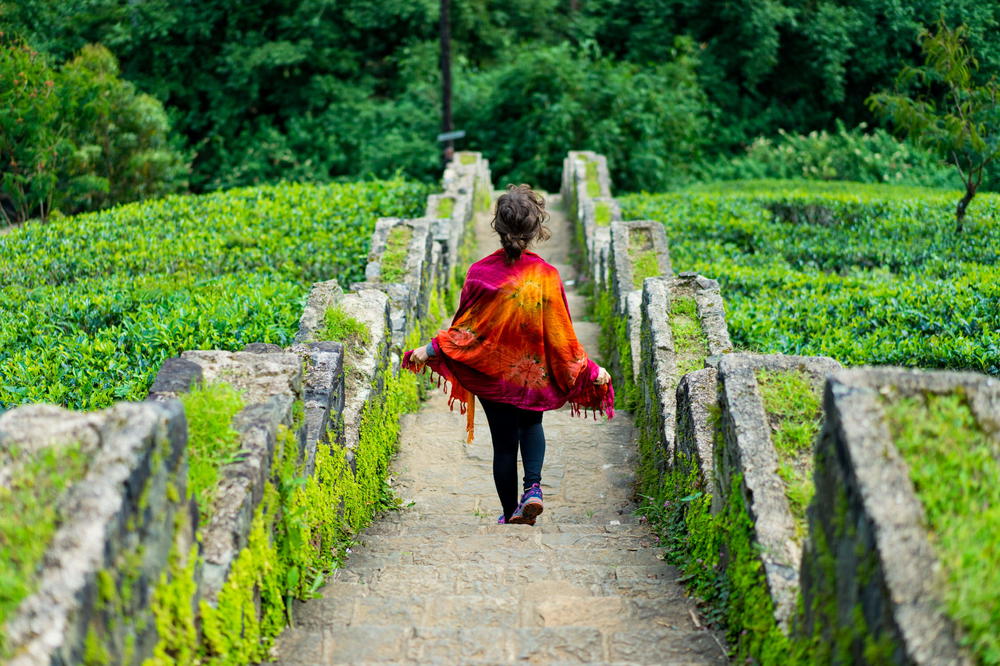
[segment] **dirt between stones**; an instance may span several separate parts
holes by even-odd
[[[661,663],[728,664],[721,637],[708,630],[679,583],[677,570],[663,562],[654,534],[635,517],[632,496],[637,453],[631,415],[620,411],[610,423],[571,417],[567,408],[544,415],[547,449],[542,482],[546,506],[535,527],[495,524],[501,509],[492,482],[492,451],[487,423],[478,409],[475,442],[464,446],[464,418],[448,410],[446,398],[437,391],[417,413],[404,417],[399,453],[392,465],[393,487],[409,507],[382,517],[362,533],[344,568],[335,573],[322,591],[323,597],[296,605],[294,626],[286,631],[275,649],[275,664],[383,663]],[[549,197],[553,237],[537,251],[558,268],[564,280],[578,278],[570,262],[571,228],[555,197]],[[587,309],[584,297],[571,285],[566,292],[579,339],[592,354],[597,352],[597,324],[581,321]],[[476,216],[480,257],[498,246],[489,227],[489,214]]]

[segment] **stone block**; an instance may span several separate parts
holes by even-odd
[[[807,635],[816,630],[825,641],[834,642],[835,654],[849,654],[856,663],[865,660],[865,640],[888,642],[893,648],[893,663],[922,664],[970,664],[976,661],[960,647],[956,627],[943,611],[941,566],[927,533],[924,509],[911,481],[908,466],[893,442],[885,418],[884,405],[905,396],[962,392],[982,431],[1000,440],[1000,380],[972,373],[922,371],[897,368],[860,368],[836,372],[828,378],[824,393],[825,421],[816,449],[815,496],[808,510],[810,536],[804,547],[801,578],[805,615],[803,630]]]
[[[595,254],[599,252],[598,241],[598,233],[603,230],[609,230],[612,222],[621,221],[622,217],[620,206],[614,198],[609,197],[583,198],[580,205],[581,215],[577,223],[582,225],[586,246],[586,252],[588,259],[592,264]],[[606,232],[604,237],[608,237]]]
[[[294,343],[303,343],[314,340],[316,333],[323,328],[327,310],[338,303],[342,299],[344,292],[336,280],[313,283],[305,306],[299,322],[299,328],[294,339]]]
[[[718,414],[717,381],[717,371],[710,367],[683,375],[676,391],[676,421],[675,450],[677,456],[683,456],[697,466],[700,489],[704,491],[711,491],[711,484],[713,477],[714,443]]]
[[[203,378],[201,367],[195,362],[175,357],[166,359],[163,363],[150,389],[148,399],[162,401],[171,399],[182,393],[186,393],[202,382]]]
[[[739,492],[753,526],[753,539],[759,546],[764,575],[775,609],[775,621],[787,632],[796,608],[801,550],[782,479],[777,475],[778,457],[771,439],[771,428],[755,375],[758,370],[781,371],[801,370],[819,387],[826,376],[840,369],[840,364],[826,357],[742,354],[730,354],[712,358],[718,372],[721,436],[714,453],[713,511],[719,511],[730,500],[734,477],[740,474],[741,482],[734,492]]]
[[[44,405],[20,407],[0,415],[0,479],[6,484],[25,457],[44,447],[80,446],[87,462],[82,477],[70,485],[56,502],[62,521],[48,544],[35,580],[35,591],[22,601],[9,617],[4,628],[11,666],[84,663],[86,636],[91,632],[107,652],[109,663],[138,664],[151,655],[155,637],[155,622],[150,605],[152,591],[167,567],[168,554],[174,541],[174,516],[186,510],[186,429],[183,411],[176,400],[121,404],[101,412],[79,413]],[[127,643],[136,646],[129,660],[125,661]],[[129,595],[117,593],[127,586]]]
[[[610,229],[610,284],[618,313],[623,315],[627,313],[627,294],[642,288],[635,283],[635,264],[651,253],[655,256],[657,276],[669,276],[672,272],[665,231],[661,223],[653,221],[630,221],[628,222],[612,222]]]
[[[399,227],[407,227],[413,231],[402,268],[403,276],[401,280],[392,282],[403,285],[406,289],[386,288],[393,310],[393,341],[397,348],[401,348],[409,327],[426,316],[433,282],[432,248],[434,239],[431,231],[432,221],[425,219],[380,218],[377,223],[372,238],[369,260],[365,273],[367,284],[380,288],[391,283],[383,278],[383,257],[390,234]]]
[[[305,476],[311,476],[314,470],[316,450],[318,445],[344,445],[344,431],[341,418],[345,402],[344,360],[345,354],[344,345],[339,342],[325,341],[295,344],[288,350],[299,355],[305,362],[302,399],[304,406],[304,440],[301,450]]]
[[[727,353],[732,350],[725,321],[721,296],[716,282],[695,274],[686,273],[676,277],[655,277],[644,280],[640,308],[639,341],[640,361],[634,364],[638,371],[637,380],[646,413],[651,416],[648,427],[657,429],[648,435],[660,443],[659,457],[664,468],[673,463],[675,456],[675,442],[680,435],[676,430],[679,413],[678,390],[682,379],[680,367],[701,366],[703,362],[686,351],[680,355],[675,345],[669,316],[675,300],[688,297],[696,302],[699,323],[707,345],[704,355]],[[695,405],[684,402],[683,407],[688,419],[706,412],[711,404]],[[690,388],[685,388],[684,401],[702,399],[715,394],[700,390],[691,393]],[[685,441],[693,445],[694,432],[684,432]],[[711,456],[701,470],[711,469]]]
[[[230,384],[241,392],[246,405],[263,402],[275,395],[289,395],[295,401],[302,393],[302,371],[299,356],[289,352],[262,354],[250,352],[233,352],[213,350],[189,350],[182,353],[180,358],[200,367],[204,385],[222,382]]]

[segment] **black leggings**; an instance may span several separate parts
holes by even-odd
[[[542,424],[543,412],[522,409],[511,405],[479,398],[489,424],[494,451],[493,474],[497,492],[503,508],[505,518],[509,519],[517,507],[520,499],[517,484],[517,457],[519,445],[524,469],[523,489],[530,488],[532,484],[540,483],[545,451],[545,439]]]

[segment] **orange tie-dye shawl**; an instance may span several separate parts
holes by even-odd
[[[599,368],[587,355],[575,335],[562,283],[557,270],[534,253],[525,251],[515,263],[507,264],[504,250],[499,250],[472,265],[468,271],[457,312],[449,329],[440,331],[432,341],[435,354],[428,361],[431,370],[451,384],[450,406],[457,400],[467,417],[468,441],[472,441],[474,403],[472,395],[530,410],[541,411],[556,409],[569,402],[575,415],[591,410],[614,417],[614,395],[611,383],[600,387],[594,384]],[[403,359],[403,367],[416,371],[408,350]]]

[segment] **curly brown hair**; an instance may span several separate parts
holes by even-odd
[[[507,256],[508,264],[517,260],[528,246],[537,240],[547,240],[552,235],[545,223],[549,218],[543,198],[526,184],[516,185],[510,184],[505,192],[497,199],[494,217],[490,226],[499,234],[501,244]]]

